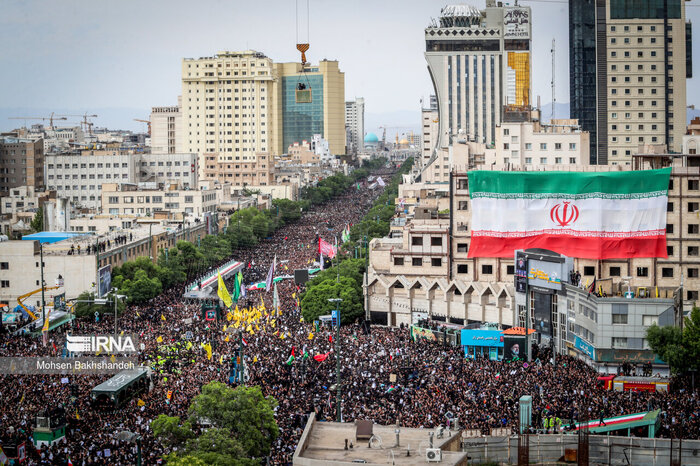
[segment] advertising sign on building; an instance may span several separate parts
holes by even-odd
[[[525,293],[528,274],[527,265],[527,261],[525,253],[521,251],[517,251],[515,259],[515,287],[517,293]]]
[[[585,354],[594,361],[595,359],[595,348],[590,344],[586,342],[578,336],[576,336],[574,346],[579,350]]]
[[[65,310],[66,305],[65,294],[66,293],[61,293],[61,294],[54,296],[54,310],[58,311],[60,310],[61,311]]]
[[[99,269],[98,273],[98,277],[99,281],[97,288],[98,296],[99,298],[103,297],[107,295],[111,289],[111,264],[109,264]]]
[[[504,18],[503,22],[504,28],[504,38],[530,38],[530,10],[527,8],[519,8],[508,8],[504,10]]]
[[[524,336],[504,335],[504,361],[521,360],[527,360],[527,346],[526,337]]]
[[[527,275],[528,279],[528,284],[531,286],[556,290],[558,291],[562,289],[562,283],[564,276],[564,264],[555,262],[542,261],[531,258],[528,262],[528,271]]]

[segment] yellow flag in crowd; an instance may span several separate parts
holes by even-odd
[[[308,338],[308,340],[312,340],[314,338],[314,334],[311,332],[310,331]]]
[[[76,409],[75,414],[76,420],[80,420],[80,416],[79,416],[77,408]]]
[[[300,323],[304,323],[304,319],[302,315],[300,318]]]
[[[225,339],[226,342],[230,341],[229,340],[229,335],[227,335]]]
[[[158,336],[156,340],[158,343],[162,343],[163,342],[163,338],[160,336],[159,337]]]
[[[136,316],[139,317],[140,317],[140,315],[138,311],[136,311]]]
[[[254,330],[253,332],[252,327],[249,331],[250,334],[253,335],[254,335]]]
[[[286,333],[282,333],[280,336],[280,339],[285,339],[286,337]]]
[[[230,321],[232,320],[233,316],[233,314],[229,311],[227,314],[227,320]]]
[[[145,402],[141,399],[139,398],[137,401],[137,405],[140,406],[144,406],[145,404]]]
[[[162,321],[166,321],[166,316],[165,318],[164,314],[161,314],[161,319]]]
[[[218,288],[217,293],[221,300],[223,301],[227,308],[230,308],[233,303],[230,295],[226,287],[223,279],[219,271],[217,271],[218,277]]]
[[[210,343],[208,343],[204,345],[204,348],[207,354],[207,359],[210,360],[212,359],[212,347]]]
[[[246,328],[246,331],[251,332],[252,332],[252,325],[249,324]]]
[[[219,360],[219,364],[223,364],[223,356],[222,354]]]
[[[258,361],[258,360],[257,356],[254,356],[253,361],[253,363],[257,363]]]
[[[296,298],[296,294],[294,291],[292,294],[292,298]]]
[[[261,304],[260,309],[266,310],[264,309],[266,309],[264,301],[261,295],[260,300],[261,298]]]

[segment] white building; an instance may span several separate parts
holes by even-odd
[[[347,101],[345,104],[345,117],[346,133],[347,137],[346,142],[347,153],[351,154],[355,154],[363,149],[364,127],[364,108],[365,110],[364,98],[359,97],[352,101]]]
[[[431,158],[433,157],[437,144],[439,128],[439,115],[437,109],[429,109],[423,108],[421,111],[422,138],[421,151],[421,155],[419,158],[418,163],[421,168],[427,165]]]
[[[151,139],[151,153],[156,154],[170,154],[183,153],[182,133],[183,131],[182,125],[181,96],[178,96],[178,106],[153,107],[151,113],[150,119]]]
[[[320,162],[323,164],[330,164],[337,160],[333,156],[330,151],[328,141],[323,138],[321,134],[316,134],[312,136],[311,145],[311,149],[314,153],[320,157]]]
[[[531,49],[531,8],[524,6],[497,6],[503,4],[494,0],[487,0],[484,11],[466,4],[449,5],[442,9],[440,17],[425,29],[426,50],[425,56],[437,97],[440,129],[438,147],[446,147],[457,134],[464,134],[469,140],[489,144],[494,143],[497,124],[501,124],[503,105],[525,107],[530,105]]]
[[[581,130],[577,120],[555,120],[551,124],[543,125],[536,121],[510,122],[504,122],[497,128],[495,145],[494,149],[486,149],[484,164],[488,166],[503,166],[512,165],[521,167],[530,166],[555,165],[588,165],[590,161],[589,152],[589,133]]]

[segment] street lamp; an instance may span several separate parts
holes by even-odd
[[[337,303],[342,302],[342,298],[332,298],[327,301],[334,303],[336,308],[335,310],[337,314],[336,337],[335,352],[336,350],[336,412],[337,422],[341,422],[341,381],[340,358],[340,349],[341,351],[340,342],[340,312]]]
[[[136,465],[141,466],[142,462],[141,455],[141,442],[142,438],[141,435],[128,431],[122,431],[115,435],[116,440],[124,441],[130,443],[135,443],[137,446],[137,460]]]

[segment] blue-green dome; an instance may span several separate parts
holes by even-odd
[[[366,143],[378,143],[379,141],[377,136],[373,133],[369,133],[365,136],[364,141]]]

